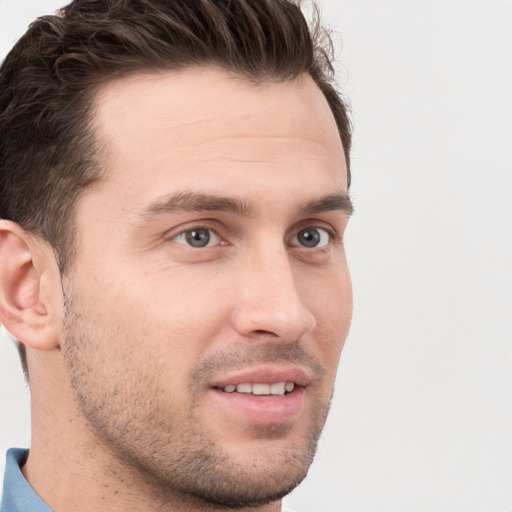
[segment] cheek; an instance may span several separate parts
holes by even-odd
[[[336,272],[331,273],[328,277],[310,287],[306,295],[308,308],[314,314],[316,321],[315,337],[318,350],[323,355],[322,359],[328,367],[336,368],[343,346],[349,331],[352,315],[352,288],[349,274],[347,268],[343,267]]]
[[[217,337],[227,316],[224,311],[224,305],[211,280],[207,282],[196,276],[173,273],[171,277],[160,275],[153,279],[146,276],[142,279],[133,279],[121,289],[111,287],[100,297],[90,295],[89,300],[100,318],[99,322],[112,332],[113,342],[135,354],[140,354],[140,358],[153,360],[154,364],[161,365],[174,374],[187,373],[204,353],[206,346]]]

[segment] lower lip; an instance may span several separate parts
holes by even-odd
[[[263,425],[289,422],[300,417],[304,409],[305,403],[305,387],[296,387],[291,393],[284,395],[257,395],[240,393],[234,392],[230,393],[215,389],[212,390],[216,399],[220,402],[221,406],[230,412],[242,417],[247,421]]]

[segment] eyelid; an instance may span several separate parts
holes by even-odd
[[[342,235],[337,228],[330,223],[319,219],[305,219],[296,224],[290,234],[286,236],[285,240],[288,245],[304,249],[309,251],[326,249],[329,245],[342,243]],[[220,245],[230,245],[229,243],[221,233],[223,229],[216,220],[202,219],[201,220],[191,221],[171,229],[164,235],[164,239],[168,241],[172,241],[179,236],[193,230],[207,230],[212,232],[220,239],[218,243],[214,245],[210,245],[203,247],[214,247]],[[326,232],[329,237],[329,243],[320,247],[313,247],[309,248],[297,243],[291,243],[291,240],[295,239],[298,233],[306,229],[318,229]],[[181,243],[181,245],[188,246],[188,244]]]
[[[192,222],[188,225],[183,225],[173,229],[166,233],[165,239],[169,241],[174,241],[188,247],[195,249],[195,248],[183,242],[175,240],[180,236],[184,236],[188,232],[196,230],[203,230],[212,232],[219,240],[216,244],[204,246],[203,248],[210,247],[214,247],[218,245],[221,245],[224,241],[217,227],[213,226],[214,222],[210,223],[206,221],[202,221],[198,222]]]
[[[172,240],[176,242],[187,246],[196,249],[202,249],[219,245],[222,240],[214,231],[210,229],[196,228],[191,228],[193,229],[183,231],[174,236]],[[192,231],[205,231],[210,232],[210,235],[206,244],[207,245],[201,245],[196,247],[188,242],[187,237],[187,233]]]
[[[291,242],[289,242],[291,246],[300,248],[306,250],[311,251],[320,250],[324,250],[330,246],[335,240],[335,233],[331,230],[326,227],[322,226],[314,225],[308,225],[295,230],[291,238]],[[312,230],[316,230],[324,232],[327,236],[327,240],[324,244],[311,247],[308,247],[302,244],[298,243],[297,238],[300,233],[309,229]],[[295,241],[297,243],[292,243]]]
[[[338,243],[342,242],[344,230],[344,226],[336,223],[336,218],[334,223],[328,220],[320,218],[308,218],[300,221],[296,224],[291,231],[291,236],[288,238],[293,238],[300,232],[306,229],[319,229],[328,233],[331,243]]]

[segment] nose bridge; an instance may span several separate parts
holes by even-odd
[[[293,341],[299,339],[316,326],[314,315],[307,309],[296,283],[296,277],[286,248],[282,242],[278,244],[272,244],[268,243],[251,253],[244,266],[235,313],[235,322],[237,330],[245,336],[265,334],[270,334],[284,341]]]

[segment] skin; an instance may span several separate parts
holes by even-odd
[[[302,76],[292,82],[254,84],[215,68],[130,76],[104,85],[95,98],[95,130],[102,145],[107,177],[86,191],[77,204],[78,251],[69,271],[61,280],[52,251],[39,239],[6,222],[0,225],[0,262],[11,253],[11,276],[18,269],[14,282],[3,287],[21,315],[2,309],[4,318],[16,317],[9,330],[27,345],[32,395],[32,447],[24,472],[31,485],[54,510],[223,510],[230,507],[271,512],[280,510],[280,499],[306,476],[328,410],[339,357],[348,332],[352,308],[351,284],[342,240],[349,216],[344,153],[333,117],[322,94],[310,77]],[[225,395],[215,385],[255,370],[259,377],[297,371],[304,376],[301,406],[292,414],[281,416],[259,401],[254,417],[224,399]],[[190,247],[191,229],[210,240],[205,247]],[[318,246],[304,246],[304,229],[321,237]]]

